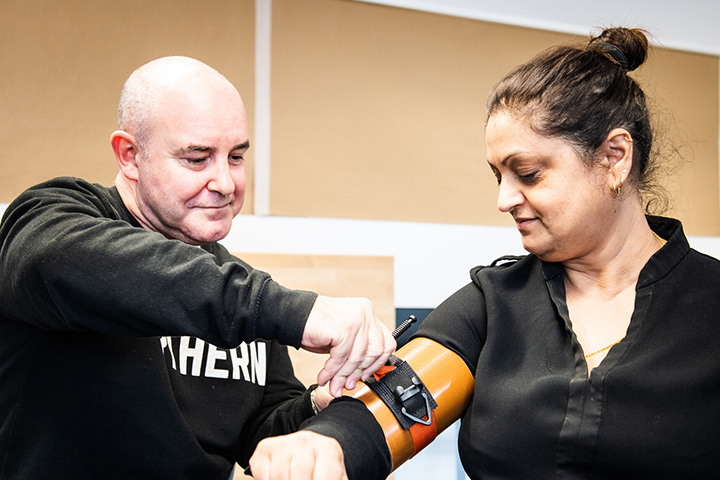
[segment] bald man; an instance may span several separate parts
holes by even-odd
[[[119,108],[119,127],[110,140],[119,168],[114,187],[106,187],[69,177],[54,179],[27,190],[7,208],[0,227],[0,479],[73,478],[118,478],[227,479],[235,462],[246,466],[256,444],[266,436],[292,433],[316,410],[382,366],[396,345],[366,299],[337,299],[285,288],[230,254],[217,241],[225,237],[243,204],[245,189],[244,157],[249,147],[245,110],[239,93],[221,74],[199,61],[184,57],[166,57],[151,62],[134,71],[123,87]],[[328,389],[306,390],[294,376],[285,344],[330,354],[317,380]],[[335,441],[306,431],[296,436],[313,451],[343,456]]]

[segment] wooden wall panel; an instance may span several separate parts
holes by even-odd
[[[562,42],[583,41],[587,38],[363,3],[334,0],[273,0],[272,115],[272,183],[271,212],[278,215],[313,216],[511,226],[510,217],[496,212],[496,184],[486,164],[484,149],[484,100],[492,85],[504,74],[546,47]],[[659,50],[644,78],[650,93],[657,92],[687,135],[679,139],[694,161],[692,168],[668,180],[674,191],[682,190],[677,212],[690,234],[719,235],[720,217],[718,213],[718,57]]]
[[[280,215],[349,218],[512,226],[509,217],[496,211],[496,185],[484,159],[484,100],[491,86],[505,73],[545,47],[581,37],[345,0],[272,0],[271,214]],[[117,170],[108,139],[116,124],[115,112],[121,84],[133,69],[152,58],[170,54],[192,55],[218,68],[238,87],[246,102],[252,139],[254,131],[254,0],[214,0],[210,3],[187,0],[120,0],[114,1],[76,0],[0,1],[0,58],[7,67],[0,77],[0,139],[4,151],[0,161],[0,202],[9,202],[26,187],[56,175],[72,175],[109,185]],[[675,213],[685,224],[688,234],[720,236],[720,190],[718,186],[718,57],[659,49],[638,75],[664,111],[672,114],[664,124],[676,127],[677,141],[689,164],[666,180],[675,197]],[[244,213],[253,213],[253,148],[248,163],[248,191]]]
[[[270,273],[275,280],[287,287],[314,291],[324,295],[340,297],[365,297],[371,299],[376,314],[391,330],[395,328],[395,311],[393,291],[393,257],[369,256],[265,254],[257,253],[236,253],[235,255],[259,269]],[[298,378],[308,386],[316,382],[316,378],[327,356],[314,354],[301,350],[289,349]]]
[[[637,77],[651,101],[650,105],[654,112],[657,125],[656,132],[661,158],[678,157],[672,160],[662,179],[669,193],[672,208],[669,214],[682,220],[687,234],[720,236],[720,198],[718,162],[719,155],[718,148],[718,107],[720,103],[718,81],[720,67],[718,57],[664,49],[655,49],[648,63],[638,71]]]
[[[4,150],[0,159],[0,202],[8,202],[29,186],[54,176],[71,175],[108,185],[113,182],[117,169],[109,140],[111,132],[117,128],[117,104],[122,84],[133,70],[148,61],[161,56],[179,54],[195,57],[208,63],[226,75],[243,94],[250,121],[251,135],[254,98],[254,42],[255,0],[214,0],[208,3],[189,0],[32,0],[3,0],[0,5],[0,61],[5,67],[0,78],[0,142]],[[252,182],[250,182],[245,211],[252,212]],[[251,161],[247,176],[252,177]]]
[[[373,256],[316,255],[272,254],[262,253],[234,253],[256,268],[270,273],[274,279],[287,287],[314,291],[324,295],[343,297],[348,296],[362,296],[370,299],[379,318],[392,330],[395,326],[395,312],[393,290],[393,257]],[[316,377],[327,357],[291,348],[289,350],[296,376],[307,386],[316,383]],[[253,478],[243,474],[242,468],[236,466],[233,478],[237,480]],[[391,474],[388,479],[393,479]]]

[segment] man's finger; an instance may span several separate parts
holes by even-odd
[[[317,455],[317,452],[312,452],[309,454],[304,454],[303,452],[299,452],[299,454],[293,456],[291,461],[289,464],[289,480],[295,480],[314,479],[313,472],[315,468],[315,464],[319,458],[323,458],[323,455]]]
[[[365,358],[369,349],[368,345],[371,343],[368,334],[371,329],[369,324],[365,324],[358,332],[354,339],[349,337],[346,341],[351,342],[351,349],[344,362],[340,364],[334,376],[330,386],[333,395],[342,395],[342,388],[353,389],[362,376],[362,369],[358,368]],[[336,357],[335,360],[339,364],[341,360]],[[334,353],[333,349],[330,353],[331,359]]]
[[[264,439],[259,444],[250,460],[250,464],[255,480],[347,480],[342,449],[336,440],[316,433],[303,431],[292,434]]]
[[[397,347],[397,343],[389,329],[382,324],[380,324],[380,332],[382,343],[379,354],[374,361],[369,362],[369,365],[361,365],[362,370],[361,379],[365,380],[386,364],[387,361]]]
[[[317,456],[315,460],[314,468],[312,477],[306,477],[315,480],[346,480],[348,479],[344,465],[344,457],[341,447],[337,446],[328,447],[322,454]]]
[[[330,355],[323,368],[318,376],[318,383],[322,385],[321,381],[332,379],[339,377],[345,378],[352,374],[359,364],[364,359],[368,346],[368,332],[369,326],[366,321],[354,335],[348,335],[343,337],[338,344],[330,349]]]

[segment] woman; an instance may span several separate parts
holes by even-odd
[[[489,94],[486,136],[488,162],[498,181],[498,209],[512,215],[529,256],[499,259],[491,266],[472,269],[472,282],[441,304],[422,324],[417,336],[431,338],[460,355],[476,379],[472,401],[463,416],[459,437],[460,456],[467,474],[474,479],[617,478],[720,478],[720,297],[715,290],[720,282],[720,262],[690,249],[679,221],[647,215],[652,179],[652,135],[644,94],[628,73],[644,63],[648,50],[647,37],[639,30],[611,27],[582,47],[562,46],[546,51],[506,76]],[[357,457],[371,464],[382,459],[347,443],[336,422],[331,429],[321,427],[338,409],[334,403],[314,420],[314,430],[337,437],[343,446],[350,478],[371,478],[358,469]],[[357,443],[357,426],[350,435]]]

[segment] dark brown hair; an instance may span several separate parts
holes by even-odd
[[[497,111],[503,111],[511,115],[528,120],[531,128],[539,134],[562,138],[573,144],[585,162],[592,165],[597,151],[614,128],[625,128],[633,138],[633,165],[630,177],[635,179],[640,194],[659,191],[652,178],[651,152],[653,148],[653,133],[644,93],[636,81],[627,74],[642,65],[648,56],[649,45],[645,30],[625,28],[608,28],[584,45],[563,45],[546,50],[508,74],[492,89],[486,104],[488,117]],[[645,206],[648,211],[650,202],[646,199]]]

